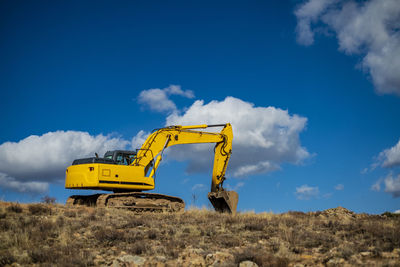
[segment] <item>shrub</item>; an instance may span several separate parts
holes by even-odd
[[[64,211],[64,216],[68,217],[73,218],[77,216],[76,212],[71,210],[68,210]]]
[[[15,257],[9,252],[7,250],[6,252],[2,252],[0,255],[0,266],[4,266],[9,265],[16,261]]]
[[[51,208],[42,204],[32,204],[28,206],[29,212],[33,215],[40,215],[51,214]]]
[[[55,197],[51,197],[47,195],[43,197],[42,198],[42,202],[46,204],[55,204],[56,200],[56,199]]]
[[[95,232],[95,237],[98,241],[107,245],[112,245],[117,241],[123,241],[124,239],[124,233],[125,232],[114,229],[107,229],[101,228]]]
[[[34,248],[29,251],[28,250],[28,254],[31,259],[33,263],[56,262],[55,261],[58,257],[59,256],[54,253],[56,251],[51,251],[48,249],[38,248]]]
[[[256,263],[260,267],[264,266],[279,267],[288,266],[289,262],[288,258],[278,257],[264,252],[262,249],[248,248],[241,253],[234,254],[236,266],[237,266],[243,261],[251,261]]]
[[[147,250],[146,244],[143,242],[134,242],[131,247],[128,248],[128,252],[133,254],[138,255],[144,254]]]
[[[18,203],[16,204],[12,204],[11,206],[7,207],[7,211],[11,212],[20,213],[24,210],[22,208]]]
[[[152,240],[156,239],[157,237],[157,231],[156,231],[152,229],[148,231],[148,238]]]

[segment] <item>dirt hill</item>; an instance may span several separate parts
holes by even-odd
[[[357,214],[340,207],[320,212],[305,213],[295,212],[280,214],[260,213],[240,213],[236,215],[220,214],[205,210],[191,210],[180,214],[160,213],[135,213],[128,210],[100,209],[86,207],[68,208],[61,205],[35,204],[21,204],[0,202],[0,265],[23,266],[27,265],[46,266],[159,266],[343,266],[363,265],[376,266],[400,266],[400,216],[389,213],[382,215]]]

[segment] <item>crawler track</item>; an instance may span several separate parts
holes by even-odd
[[[80,195],[74,195],[68,198],[66,204],[68,206],[72,206],[81,205],[103,207],[122,208],[137,211],[155,211],[180,212],[184,210],[185,204],[183,200],[179,198],[161,194],[137,192],[130,192],[128,193],[98,194],[86,196]]]

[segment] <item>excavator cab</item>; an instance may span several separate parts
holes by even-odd
[[[133,161],[135,158],[137,153],[134,151],[117,150],[113,151],[107,151],[104,156],[105,159],[113,160],[116,164],[121,165],[130,165]]]
[[[96,157],[77,159],[73,161],[72,165],[76,165],[94,163],[112,164],[121,165],[127,165],[131,164],[136,157],[136,152],[134,151],[116,150],[114,151],[108,151],[105,153],[103,158],[99,158],[96,152]]]

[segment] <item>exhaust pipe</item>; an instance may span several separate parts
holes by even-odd
[[[209,192],[208,194],[208,198],[217,212],[225,212],[235,214],[237,209],[238,199],[238,193],[234,191],[219,191],[217,192]]]

